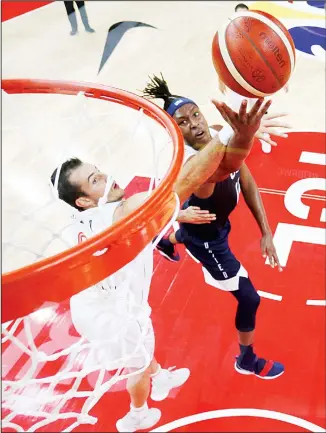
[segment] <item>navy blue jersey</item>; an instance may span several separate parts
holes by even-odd
[[[231,176],[220,182],[216,183],[214,190],[211,196],[205,199],[199,198],[193,194],[184,204],[182,208],[185,209],[190,206],[197,206],[203,210],[207,210],[211,213],[216,214],[216,220],[211,222],[210,224],[191,224],[183,223],[179,225],[183,236],[189,235],[192,237],[196,237],[204,241],[214,240],[219,238],[221,234],[221,229],[224,227],[228,220],[229,216],[236,206],[238,202],[240,191],[240,170],[236,172],[229,175]]]

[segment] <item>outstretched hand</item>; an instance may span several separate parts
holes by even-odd
[[[213,103],[220,113],[223,118],[232,128],[236,134],[240,135],[244,138],[251,140],[259,129],[262,118],[271,105],[272,101],[270,100],[264,103],[264,101],[262,98],[257,100],[251,110],[247,113],[247,101],[245,98],[242,102],[238,113],[234,111],[228,106],[225,103],[212,100]]]
[[[264,115],[262,119],[261,118],[261,123],[259,128],[255,135],[259,139],[263,140],[272,146],[277,146],[277,143],[270,138],[270,135],[286,138],[289,136],[282,130],[286,129],[290,129],[292,127],[286,123],[281,120],[277,120],[282,117],[287,116],[287,113],[277,113],[275,114],[270,114]]]

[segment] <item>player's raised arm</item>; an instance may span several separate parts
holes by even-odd
[[[188,197],[211,177],[217,169],[225,153],[226,148],[217,135],[216,137],[212,139],[208,145],[190,159],[183,167],[175,185],[174,190],[177,194],[181,202],[185,201]],[[136,194],[125,201],[121,205],[115,212],[115,221],[127,215],[135,209],[145,200],[149,193],[145,192]]]
[[[216,107],[232,129],[225,134],[225,128],[216,136],[203,148],[185,164],[178,178],[175,189],[179,197],[181,202],[185,200],[204,183],[220,181],[231,173],[237,171],[251,151],[254,136],[260,125],[261,118],[271,104],[271,100],[265,103],[260,99],[255,104],[248,114],[246,111],[246,99],[242,104],[238,113],[235,112],[224,103],[213,101]]]
[[[261,118],[270,105],[271,101],[266,102],[261,109],[263,100],[258,100],[250,112],[246,114],[246,100],[241,107],[239,113],[233,112],[226,104],[214,101],[214,105],[217,107],[221,114],[233,129],[234,133],[229,135],[229,141],[222,137],[222,142],[219,134],[215,137],[202,149],[193,156],[183,167],[175,185],[174,190],[178,195],[181,202],[185,200],[202,185],[208,181],[212,181],[212,177],[216,174],[221,177],[239,169],[241,165],[250,152],[254,136],[259,127]],[[121,206],[121,209],[117,209],[115,217],[120,218],[126,215],[139,206],[141,202],[146,199],[148,193],[139,193],[125,201]]]
[[[185,201],[188,197],[210,178],[217,170],[225,154],[226,146],[221,141],[217,134],[206,146],[190,159],[187,162],[182,169],[175,185],[175,190],[178,195],[181,202]]]
[[[224,119],[232,129],[233,133],[227,144],[227,149],[219,167],[217,173],[220,177],[236,171],[240,168],[244,160],[246,159],[250,152],[253,144],[253,139],[260,125],[261,120],[263,116],[269,108],[272,102],[270,100],[264,103],[262,99],[258,99],[250,111],[247,114],[247,100],[243,100],[238,113],[234,111],[224,103],[213,100],[213,103]],[[219,132],[221,138],[223,130]]]

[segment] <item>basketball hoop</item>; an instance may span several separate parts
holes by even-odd
[[[115,88],[96,84],[65,81],[34,80],[26,79],[7,79],[2,81],[2,89],[9,94],[37,93],[48,94],[77,95],[81,93],[87,98],[92,98],[124,105],[135,110],[143,110],[144,114],[158,122],[166,129],[174,144],[172,160],[167,173],[159,185],[139,208],[101,233],[76,246],[56,255],[2,275],[2,299],[4,307],[2,313],[2,323],[24,316],[40,308],[43,303],[48,301],[60,302],[108,277],[133,259],[166,225],[175,211],[176,199],[172,189],[182,165],[184,143],[182,135],[175,123],[164,111],[154,104],[134,94]],[[97,251],[107,250],[102,255],[95,255]]]

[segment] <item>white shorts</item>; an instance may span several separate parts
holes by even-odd
[[[70,302],[72,321],[77,331],[92,344],[97,362],[104,368],[110,371],[120,368],[139,369],[149,365],[154,356],[155,338],[150,317],[151,310],[147,302],[140,304],[136,304],[126,285],[118,290],[110,292],[106,290],[102,290],[99,286],[95,286],[81,292],[71,298]]]

